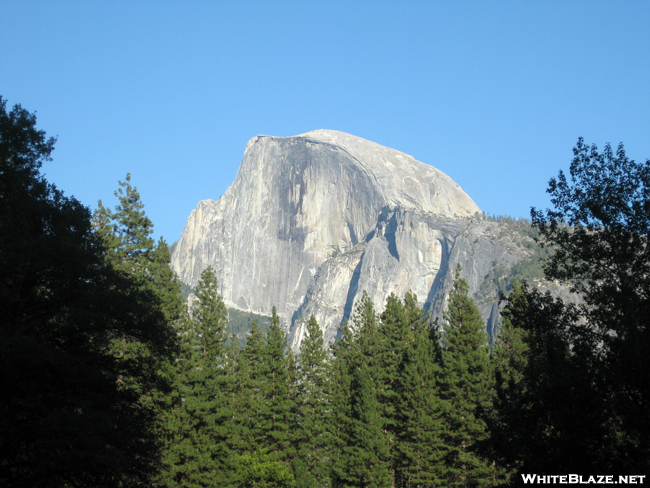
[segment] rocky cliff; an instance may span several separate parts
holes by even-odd
[[[172,266],[184,283],[195,285],[203,269],[211,264],[216,270],[224,300],[232,307],[269,315],[272,305],[276,306],[290,337],[291,346],[297,349],[304,332],[303,319],[314,313],[327,339],[334,340],[339,326],[350,316],[355,301],[363,290],[367,291],[380,311],[389,293],[401,295],[410,290],[416,293],[421,303],[438,315],[444,306],[457,262],[461,264],[472,294],[486,293],[482,286],[494,268],[507,269],[527,255],[527,251],[512,236],[504,235],[498,223],[483,221],[479,208],[465,192],[444,173],[403,153],[342,132],[319,130],[292,137],[257,136],[249,141],[235,181],[218,201],[202,200],[192,212],[172,255]],[[496,291],[492,289],[482,301],[481,309],[490,329],[496,321]]]

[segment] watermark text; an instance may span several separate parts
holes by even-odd
[[[574,474],[564,475],[549,475],[521,474],[524,484],[612,484],[621,484],[625,485],[636,484],[643,484],[647,475],[621,475],[617,476],[611,475],[600,475],[586,476]]]

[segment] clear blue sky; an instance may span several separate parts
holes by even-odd
[[[650,1],[639,1],[326,1],[58,1],[0,0],[0,96],[37,114],[39,127],[58,137],[54,160],[43,168],[49,180],[93,209],[99,199],[112,206],[118,181],[130,172],[157,230],[170,244],[179,238],[189,214],[200,199],[219,198],[234,179],[248,139],[258,134],[289,136],[321,128],[341,130],[402,151],[449,174],[487,213],[528,217],[531,206],[548,207],[547,181],[570,163],[571,150],[580,135],[599,146],[623,142],[631,159],[650,159]]]

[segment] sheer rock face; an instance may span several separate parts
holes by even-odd
[[[403,153],[342,132],[319,130],[292,137],[257,136],[248,141],[241,166],[234,183],[218,201],[204,200],[192,212],[172,257],[172,266],[183,282],[196,286],[202,270],[210,264],[216,270],[223,298],[230,306],[269,315],[274,304],[290,336],[291,347],[297,348],[304,333],[302,318],[314,313],[329,341],[336,337],[338,327],[351,313],[355,301],[365,289],[380,310],[390,292],[400,296],[410,289],[437,314],[441,310],[452,281],[456,263],[461,262],[472,292],[476,293],[484,277],[494,266],[495,261],[506,264],[522,257],[498,236],[498,224],[474,218],[480,209],[461,188],[442,172]],[[487,319],[494,312],[492,303],[482,310]]]

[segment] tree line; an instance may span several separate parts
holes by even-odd
[[[38,169],[51,155],[55,140],[36,128],[36,117],[17,105],[10,112],[0,97],[0,422],[0,484],[5,486],[82,487],[377,487],[518,486],[524,474],[646,474],[650,463],[650,429],[648,336],[650,165],[629,161],[621,144],[615,153],[608,144],[602,153],[579,138],[568,179],[562,172],[548,184],[555,210],[532,211],[532,223],[550,254],[545,265],[546,277],[570,284],[583,301],[571,305],[516,281],[503,301],[502,318],[496,341],[491,345],[459,266],[441,323],[432,321],[409,292],[405,297],[389,296],[381,313],[364,293],[336,343],[327,348],[314,316],[305,321],[306,333],[295,356],[288,348],[275,308],[266,334],[255,321],[244,345],[227,333],[228,317],[212,268],[204,270],[189,307],[181,297],[180,285],[169,265],[169,249],[164,240],[152,241],[153,225],[129,176],[119,185],[113,210],[99,203],[95,213],[45,180]]]

